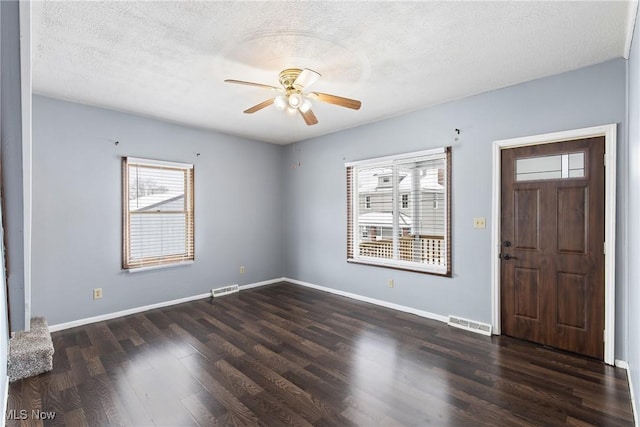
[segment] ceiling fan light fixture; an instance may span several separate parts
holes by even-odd
[[[288,103],[287,98],[283,95],[278,95],[274,100],[274,104],[277,109],[281,111],[285,109],[287,107]]]
[[[295,92],[290,95],[289,94],[288,102],[290,107],[296,109],[300,107],[303,102],[303,98],[302,97],[299,93]]]
[[[277,110],[284,111],[293,116],[301,116],[309,127],[318,124],[318,120],[313,111],[311,98],[317,101],[355,110],[359,110],[362,103],[358,100],[320,92],[308,92],[308,87],[314,83],[320,78],[320,74],[310,69],[288,68],[281,71],[279,75],[279,81],[282,88],[243,80],[228,79],[224,82],[264,88],[279,92],[270,98],[245,110],[244,114],[252,114],[273,104]]]

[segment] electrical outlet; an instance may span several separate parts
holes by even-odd
[[[394,288],[394,281],[395,280],[391,279],[389,280],[388,281],[388,287],[390,288]]]
[[[103,298],[103,293],[102,288],[96,288],[94,289],[93,290],[93,299],[99,299]]]
[[[482,229],[486,228],[486,218],[482,217],[478,218],[474,218],[474,228],[478,228]]]
[[[239,274],[244,274],[245,272],[245,268],[244,266],[240,266],[239,272],[241,273]]]

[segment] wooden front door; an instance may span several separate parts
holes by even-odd
[[[501,276],[501,318],[503,334],[602,359],[604,355],[604,234],[605,196],[604,163],[604,137],[585,139],[502,150]]]

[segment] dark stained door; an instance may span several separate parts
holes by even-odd
[[[502,150],[501,277],[501,321],[503,334],[602,359],[604,355],[604,188],[604,136],[578,140]]]

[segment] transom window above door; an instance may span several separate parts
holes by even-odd
[[[516,159],[515,172],[517,182],[543,180],[556,179],[585,178],[585,157],[584,152],[573,152],[554,155],[520,158]]]

